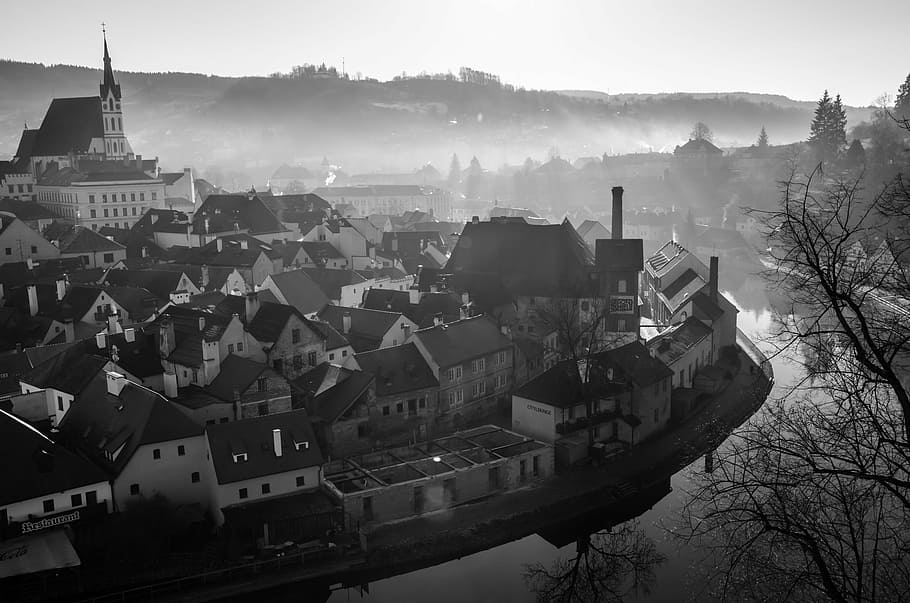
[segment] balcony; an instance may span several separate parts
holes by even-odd
[[[575,419],[561,422],[556,424],[556,433],[563,435],[605,423],[621,417],[621,412],[614,410],[603,410],[593,413],[589,416],[580,417]]]

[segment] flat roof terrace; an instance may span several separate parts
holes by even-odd
[[[365,454],[332,461],[324,465],[324,478],[343,493],[353,493],[422,479],[473,467],[547,447],[545,443],[525,437],[500,427],[489,425],[460,432],[437,439],[408,446],[370,452]]]

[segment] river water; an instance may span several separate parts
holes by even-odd
[[[367,590],[335,587],[328,601],[335,603],[350,601],[381,603],[428,601],[435,603],[490,602],[534,602],[538,595],[530,589],[525,580],[526,565],[538,563],[549,569],[561,559],[573,559],[576,553],[576,543],[558,547],[536,534],[507,544],[438,565],[370,583]],[[686,600],[709,600],[699,589],[696,567],[701,561],[701,552],[691,547],[681,546],[669,533],[677,511],[685,499],[684,491],[692,471],[704,471],[704,460],[700,459],[670,478],[671,491],[638,518],[639,527],[667,560],[653,568],[655,577],[649,594],[637,596],[634,600],[652,603],[675,602]],[[738,325],[761,349],[771,351],[767,340],[772,324],[772,312],[762,281],[748,276],[739,286],[725,293],[739,307]],[[796,364],[772,358],[775,378],[775,395],[796,378]]]

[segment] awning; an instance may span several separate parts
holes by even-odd
[[[81,562],[68,537],[63,530],[51,530],[32,535],[0,542],[0,579],[17,575],[31,573],[60,568],[79,566]]]

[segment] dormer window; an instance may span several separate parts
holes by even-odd
[[[236,453],[232,455],[234,463],[238,463],[247,462],[248,458],[248,457],[247,453],[243,452],[245,453]]]

